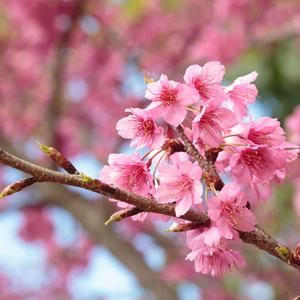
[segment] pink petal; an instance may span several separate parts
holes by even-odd
[[[190,196],[189,192],[186,192],[185,196],[180,200],[176,202],[175,208],[176,216],[178,217],[185,214],[190,208],[192,203],[192,200]]]

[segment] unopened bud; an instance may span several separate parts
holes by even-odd
[[[112,222],[115,222],[120,221],[128,217],[134,216],[135,215],[141,212],[142,212],[142,210],[136,207],[131,208],[122,210],[121,210],[113,214],[108,221],[107,221],[103,224],[107,225]]]
[[[291,255],[291,251],[288,248],[284,247],[280,247],[282,248],[278,248],[277,251],[281,257],[288,260],[288,264],[290,264]]]
[[[2,198],[6,196],[11,195],[15,193],[20,191],[38,181],[33,177],[28,177],[30,178],[26,178],[12,184],[8,186],[4,189],[3,190],[0,195],[0,198]]]
[[[35,139],[38,144],[37,148],[38,148],[41,150],[48,156],[57,164],[62,168],[68,172],[70,174],[79,174],[79,173],[72,163],[64,156],[57,150],[55,148],[46,146],[41,144],[37,139]]]

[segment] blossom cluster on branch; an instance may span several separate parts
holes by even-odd
[[[226,64],[238,62],[238,69],[253,63],[264,79],[264,89],[278,100],[287,97],[281,116],[285,115],[297,100],[298,74],[293,67],[298,56],[300,29],[300,2],[292,0],[285,1],[269,0],[221,0],[203,1],[188,0],[166,1],[154,0],[150,1],[46,0],[33,1],[15,0],[1,0],[0,7],[1,80],[0,85],[1,104],[0,115],[0,148],[41,165],[40,157],[27,150],[35,137],[59,150],[72,159],[88,152],[102,162],[106,160],[109,153],[116,152],[120,145],[120,139],[113,125],[124,116],[125,107],[136,107],[139,102],[135,81],[142,68],[151,70],[151,74],[159,74],[167,69],[169,78],[180,81],[177,76],[183,73],[185,67],[196,62],[200,64],[210,60],[219,60]],[[192,165],[194,175],[192,184],[201,196],[192,199],[193,209],[206,203],[205,187],[201,187],[200,180],[220,190],[223,185],[217,172],[226,173],[231,155],[212,143],[222,143],[220,135],[215,135],[216,142],[212,140],[208,141],[203,130],[199,141],[204,140],[211,147],[202,151],[205,161],[193,149],[195,141],[190,137],[186,144],[185,136],[179,135],[187,146],[173,137],[172,128],[159,121],[156,126],[156,134],[148,137],[153,156],[163,142],[163,151],[167,151],[161,162],[167,158],[179,171]],[[166,254],[166,263],[163,272],[167,270],[180,281],[191,277],[204,279],[191,271],[192,264],[179,258],[180,267],[173,271],[174,253],[183,251],[169,234],[161,243],[152,227],[128,220],[99,232],[99,226],[92,230],[83,225],[87,232],[95,238],[95,233],[101,235],[101,239],[96,239],[100,245],[105,246],[128,268],[133,260],[123,257],[123,246],[113,246],[106,242],[105,235],[121,237],[119,244],[128,239],[133,245],[136,237],[145,229]],[[17,209],[26,221],[20,237],[26,241],[44,240],[46,245],[58,228],[50,234],[48,223],[54,221],[56,214],[47,214],[47,222],[42,220],[40,210],[36,209],[27,214],[24,209]],[[247,279],[269,280],[269,272],[278,274],[277,282],[288,281],[290,293],[292,279],[298,291],[297,277],[288,274],[274,264],[272,270],[257,268],[257,263],[247,263],[247,267],[252,266],[252,273],[245,269],[243,275]],[[60,207],[63,199],[73,199],[63,208],[72,213],[79,223],[83,220],[70,209],[74,206],[74,196],[65,195],[66,189],[58,187],[41,196],[38,201],[46,212],[52,209],[47,202]],[[158,182],[152,184],[153,174],[147,175],[148,185],[135,192],[163,201],[168,169],[162,169],[153,176],[161,182],[160,195],[152,193],[151,189],[158,190]],[[19,181],[3,190],[0,198],[17,192],[33,184],[36,189],[48,189],[35,183],[47,178],[42,176],[38,178],[36,170],[30,177]],[[137,206],[139,198],[130,210],[124,203],[124,213],[118,212],[110,220],[118,220],[130,216],[134,219],[146,218],[148,210]],[[271,189],[264,183],[244,188],[240,182],[241,191],[252,197],[251,203],[255,202],[258,193],[264,199],[268,198]],[[294,204],[296,213],[300,217],[300,175],[297,160],[293,165],[295,169],[292,179],[295,184]],[[218,298],[217,282],[222,281],[218,278],[208,285],[200,283],[203,299]],[[191,221],[182,223],[170,230],[177,231],[199,227],[197,218],[187,218],[187,214],[182,218]],[[295,138],[299,137],[299,113],[294,113],[288,129]],[[145,146],[144,138],[132,137],[132,130],[123,130],[122,135],[128,134],[137,150]],[[266,231],[270,218],[279,224],[282,217],[288,218],[286,211],[280,211],[280,216],[275,217],[270,213],[263,219]],[[36,202],[36,193],[32,195],[29,188],[29,193],[19,198],[22,206],[31,205],[32,198]],[[149,110],[131,108],[137,118],[147,113],[150,122],[156,118]],[[20,286],[20,282],[14,273],[11,285],[18,285],[18,297],[29,297]],[[1,188],[12,178],[2,166],[0,170]],[[9,286],[0,273],[0,294],[4,295]],[[281,240],[294,242],[293,234],[291,229],[288,235],[278,231]],[[287,296],[286,289],[279,284],[273,283],[275,293]],[[151,290],[157,283],[148,277],[141,285]],[[189,203],[177,198],[174,191],[174,202],[179,210]],[[47,153],[62,168],[64,163],[55,152]],[[9,211],[15,207],[14,197],[11,202],[0,201]],[[161,206],[174,208],[173,204],[159,204],[155,212],[167,213]],[[144,269],[131,269],[139,279],[145,275]],[[179,161],[182,155],[183,150],[190,154],[189,162]],[[69,296],[70,287],[69,280],[63,279],[65,290]],[[216,92],[212,88],[210,93],[221,94],[225,102],[223,87]],[[229,109],[234,110],[233,101],[228,97],[226,101]],[[254,232],[239,233],[243,241]],[[47,246],[45,250],[53,256],[55,247]],[[156,165],[163,152],[153,158],[152,165]],[[47,288],[56,290],[58,285],[47,282]],[[122,177],[110,181],[117,185],[122,184]],[[50,298],[63,298],[62,294],[39,297]],[[85,255],[88,260],[89,251],[80,251],[79,258]],[[226,147],[232,154],[241,147]],[[70,174],[76,174],[76,170],[68,167],[66,171]],[[225,92],[225,98],[234,87],[230,85]],[[217,197],[209,189],[207,198]],[[229,143],[235,137],[226,137],[223,141]],[[287,229],[286,222],[284,226],[272,227],[271,232],[275,228]],[[178,132],[185,127],[185,123],[176,127]],[[84,203],[88,208],[91,202],[84,197]],[[141,247],[140,252],[149,251],[149,247]],[[102,224],[109,216],[97,220]],[[158,293],[157,298],[174,299],[173,297],[161,297]],[[61,262],[71,261],[62,256]],[[162,216],[151,213],[151,218]],[[290,139],[293,143],[300,144],[297,140]],[[236,108],[234,117],[239,118]],[[187,75],[186,82],[193,79]],[[75,247],[81,244],[74,240]],[[244,108],[238,113],[243,116]],[[202,203],[195,204],[201,197]],[[153,282],[151,287],[144,283]],[[288,92],[294,90],[294,97]],[[143,211],[142,217],[136,214]],[[43,227],[46,234],[41,235]],[[193,135],[197,129],[195,124]],[[192,176],[192,170],[187,175]],[[131,265],[141,265],[135,262]]]
[[[155,82],[153,78],[146,75],[147,90],[145,96],[151,102],[146,109],[132,108],[126,110],[130,115],[117,122],[117,129],[122,138],[131,139],[131,145],[138,149],[148,146],[150,150],[141,158],[138,151],[131,155],[119,154],[110,154],[108,164],[100,172],[100,180],[105,183],[114,185],[126,190],[155,200],[159,203],[175,203],[176,218],[182,216],[191,208],[207,214],[211,220],[210,228],[188,226],[190,222],[175,218],[175,231],[190,229],[187,233],[187,245],[191,251],[185,258],[195,262],[195,271],[214,275],[227,272],[239,266],[244,266],[245,262],[240,254],[229,247],[229,241],[240,242],[239,232],[252,232],[257,221],[251,210],[251,204],[261,200],[267,201],[271,194],[270,182],[282,183],[287,173],[287,165],[296,160],[299,151],[297,146],[286,141],[285,133],[277,119],[262,117],[256,123],[251,116],[245,121],[248,116],[247,106],[255,101],[258,91],[253,82],[257,76],[256,71],[238,78],[230,85],[224,87],[221,83],[226,68],[215,60],[202,66],[196,65],[189,66],[183,76],[185,83],[176,82],[163,75]],[[184,135],[198,154],[198,160],[190,151],[181,149],[174,150],[170,145],[170,141],[174,141],[176,128],[180,136]],[[133,219],[142,221],[148,218],[166,221],[170,219],[160,215],[135,211]],[[117,202],[122,208],[133,209],[132,205]],[[221,172],[223,178],[231,176],[232,182],[223,182],[220,177]]]

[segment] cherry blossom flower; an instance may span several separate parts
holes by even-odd
[[[155,192],[155,196],[158,197],[158,203],[167,203],[176,202],[175,207],[176,216],[178,217],[186,213],[193,204],[198,204],[202,203],[201,194],[202,196],[203,189],[200,179],[202,175],[202,170],[197,163],[193,163],[190,161],[177,161],[175,165],[163,165],[158,168],[159,173],[158,177],[160,181],[160,184]]]
[[[208,100],[216,102],[220,105],[224,99],[226,101],[226,94],[223,89],[219,84],[220,84],[223,78],[225,71],[225,67],[216,61],[212,61],[207,63],[202,67],[198,65],[192,65],[187,68],[184,77],[185,82],[190,86],[194,87],[199,93],[201,100],[207,102]]]
[[[277,146],[285,141],[284,133],[285,134],[284,130],[280,127],[280,123],[277,119],[273,119],[268,117],[261,117],[255,124],[252,119],[246,127],[243,136],[249,145],[253,146],[260,145]]]
[[[203,242],[202,246],[195,250],[194,250],[187,255],[186,260],[194,261],[195,267],[196,272],[200,272],[204,274],[212,273],[210,274],[213,276],[231,271],[234,267],[234,269],[238,269],[238,265],[245,267],[245,261],[239,253],[228,248],[225,240],[221,239],[219,246],[208,246]]]
[[[149,171],[149,166],[142,161],[138,153],[136,152],[130,156],[123,154],[110,154],[108,160],[109,166],[104,166],[99,173],[99,177],[102,182],[109,184],[113,184],[128,191],[144,196],[148,196],[149,193],[153,187],[153,177]]]
[[[270,148],[265,145],[249,148],[244,148],[238,147],[236,152],[231,158],[229,163],[232,174],[232,179],[237,183],[241,183],[245,188],[249,186],[255,177],[257,181],[264,182],[271,180],[276,174],[276,170],[284,168],[286,165],[286,160],[283,154]],[[228,167],[226,170],[228,171]]]
[[[199,100],[199,96],[196,90],[190,86],[173,81],[169,81],[167,75],[161,75],[159,82],[152,82],[147,85],[148,88],[145,95],[146,99],[152,100],[152,103],[146,108],[156,117],[163,117],[166,122],[174,126],[178,126],[184,119],[186,115],[187,111],[185,105],[191,105],[195,103]]]
[[[220,233],[218,228],[213,225],[209,228],[200,228],[193,230],[188,231],[186,234],[186,242],[188,247],[192,250],[194,250],[199,248],[203,245],[203,241],[207,246],[218,246],[222,237]]]
[[[254,102],[256,98],[258,93],[257,89],[255,85],[250,83],[256,79],[258,75],[255,71],[249,74],[238,78],[229,86],[224,89],[227,94],[227,104],[228,108],[232,110],[236,115],[237,121],[242,121],[243,117],[248,115],[248,110],[246,106]]]
[[[218,153],[218,155],[217,159],[215,163],[215,165],[218,171],[221,172],[229,171],[228,168],[230,168],[229,165],[230,160],[232,156],[233,155],[226,151],[221,151],[223,152]],[[231,147],[226,146],[226,150],[227,149],[233,153],[235,153],[235,150],[236,148],[229,146]],[[226,141],[227,143],[227,138]]]
[[[255,217],[250,210],[245,207],[247,203],[247,195],[243,192],[241,192],[240,187],[235,183],[227,183],[219,193],[218,197],[215,196],[210,198],[207,200],[208,210],[208,215],[212,220],[216,222],[216,225],[220,232],[221,236],[227,239],[231,239],[234,237],[235,233],[234,229],[246,232],[254,230],[254,226],[257,222]]]
[[[287,141],[282,142],[280,145],[276,147],[276,149],[283,153],[286,157],[288,163],[293,162],[298,158],[298,154],[300,153],[300,149],[299,145],[291,143]]]
[[[132,112],[132,115],[129,116],[122,119],[117,123],[116,127],[119,133],[123,138],[132,139],[130,146],[135,146],[137,150],[142,148],[147,145],[152,149],[157,149],[162,146],[165,140],[163,133],[164,132],[163,128],[156,125],[155,120],[153,116],[149,111],[136,108],[126,109],[125,112]]]
[[[193,143],[199,143],[199,139],[206,144],[212,148],[216,148],[220,146],[223,142],[222,129],[227,128],[232,126],[236,124],[236,119],[234,113],[226,108],[220,107],[215,108],[210,105],[205,105],[202,109],[200,113],[195,117],[192,123],[192,131],[194,140]]]

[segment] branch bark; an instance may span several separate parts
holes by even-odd
[[[175,128],[178,134],[185,144],[186,146],[186,152],[196,160],[201,168],[202,168],[207,172],[214,176],[216,179],[221,181],[221,180],[218,173],[217,172],[214,165],[207,162],[204,158],[198,151],[185,134],[183,129],[179,124],[179,126]]]
[[[1,149],[0,150],[0,161],[1,163],[29,174],[36,178],[37,182],[47,182],[58,183],[78,187],[98,193],[108,197],[131,204],[141,209],[145,212],[152,212],[176,217],[174,204],[159,204],[153,199],[147,198],[107,184],[103,183],[98,180],[98,185],[94,186],[89,183],[84,181],[84,176],[68,174],[44,168],[21,159],[14,156]],[[207,215],[190,209],[186,214],[180,217],[180,218],[194,222],[198,222],[203,227],[210,227],[210,220]]]
[[[14,156],[1,149],[0,150],[0,162],[3,164],[22,171],[31,175],[39,182],[48,182],[57,183],[74,186],[92,191],[120,201],[126,202],[135,206],[146,212],[158,213],[175,217],[175,206],[172,204],[158,204],[155,200],[137,195],[116,187],[103,183],[96,179],[97,184],[91,184],[88,182],[84,181],[85,176],[66,174],[61,172],[50,170],[28,162]],[[245,242],[253,245],[262,250],[263,250],[287,263],[298,270],[300,270],[300,261],[293,260],[293,252],[288,249],[258,227],[253,232],[240,232],[240,238]],[[210,227],[210,220],[207,215],[190,209],[186,214],[179,218],[183,219],[201,224],[202,227]],[[283,247],[291,253],[289,259],[282,257],[278,250]],[[91,182],[95,183],[95,180]]]

